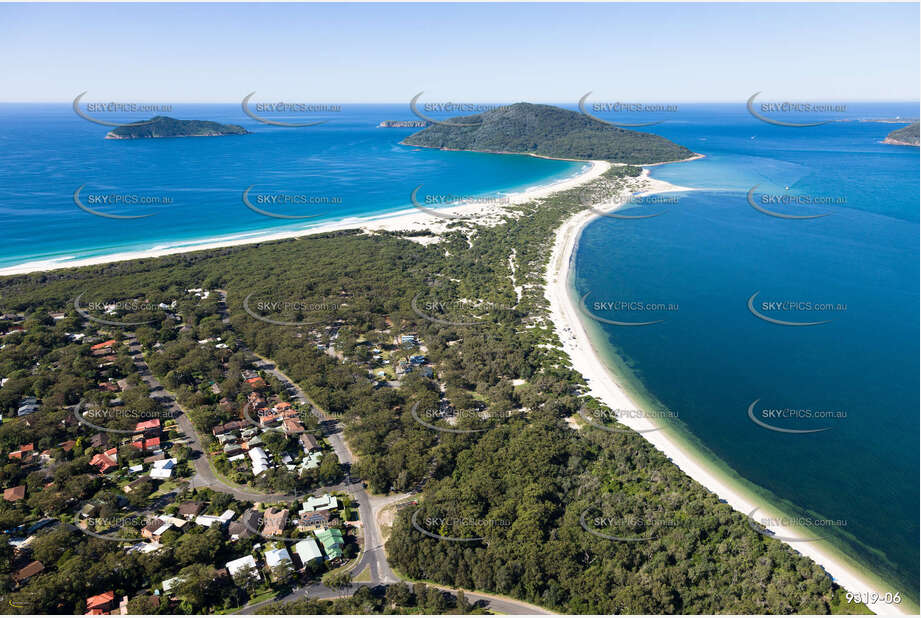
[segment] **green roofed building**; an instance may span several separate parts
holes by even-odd
[[[323,546],[326,555],[328,560],[334,560],[342,557],[342,548],[344,544],[342,533],[339,529],[333,528],[314,532],[317,538]]]

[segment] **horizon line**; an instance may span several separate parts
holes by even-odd
[[[607,102],[614,100],[621,103],[718,104],[730,104],[745,103],[747,99],[680,100],[672,99],[644,99],[625,97],[614,99],[598,97]],[[383,101],[303,100],[298,97],[281,97],[274,99],[264,99],[271,102],[322,104],[365,105],[409,104],[409,100]],[[812,103],[912,103],[921,105],[921,99],[796,99],[785,97],[777,97],[776,99],[791,103],[799,102]],[[221,104],[240,105],[242,100],[218,100],[212,101],[190,100],[142,100],[123,97],[119,100],[102,100],[94,102],[146,104]],[[469,104],[511,105],[518,103],[526,103],[552,105],[577,104],[578,98],[571,101],[527,100],[518,100],[513,103],[500,101],[468,100],[451,101],[453,103],[462,105]],[[0,104],[73,104],[73,99],[66,100],[16,100],[0,101]]]

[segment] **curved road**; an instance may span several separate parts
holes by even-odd
[[[270,361],[241,346],[244,352],[256,357],[255,365],[260,369],[270,373],[283,383],[299,404],[308,406],[326,431],[325,436],[346,471],[346,481],[336,486],[317,488],[317,492],[342,491],[349,493],[357,504],[363,535],[362,551],[350,572],[354,578],[368,570],[370,582],[357,583],[342,591],[329,588],[318,583],[300,587],[287,595],[245,607],[236,613],[252,614],[260,607],[275,601],[291,601],[305,597],[327,599],[350,595],[359,586],[380,586],[403,581],[390,568],[384,547],[383,538],[377,519],[378,512],[384,507],[412,495],[372,496],[367,493],[362,483],[351,478],[351,468],[354,457],[343,437],[341,424],[326,415],[300,387]],[[150,396],[159,402],[170,412],[187,438],[187,443],[192,452],[192,458],[195,474],[191,480],[191,487],[207,487],[220,492],[230,494],[236,499],[249,502],[276,501],[298,501],[300,496],[280,493],[270,494],[245,489],[228,483],[216,476],[202,447],[198,432],[171,392],[166,390],[150,370],[134,333],[126,332],[125,337],[135,366],[142,380],[150,390]],[[464,591],[468,602],[483,604],[492,611],[505,614],[550,614],[554,613],[537,606],[503,597]],[[426,584],[456,594],[457,590],[448,587]],[[220,290],[222,301],[226,308],[226,292]],[[224,321],[229,322],[225,314]]]

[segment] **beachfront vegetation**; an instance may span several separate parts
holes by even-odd
[[[754,529],[749,521],[686,476],[639,435],[575,427],[569,422],[583,406],[597,406],[558,347],[541,286],[555,230],[567,216],[585,208],[576,189],[519,208],[519,215],[491,228],[458,222],[437,244],[419,244],[397,233],[364,234],[349,232],[0,279],[4,311],[24,314],[25,331],[9,334],[0,365],[14,389],[3,401],[9,410],[25,394],[41,397],[48,414],[87,395],[80,346],[67,345],[60,331],[91,328],[73,311],[74,298],[83,291],[95,298],[163,302],[184,296],[189,287],[227,290],[227,323],[218,304],[198,303],[184,312],[186,332],[166,317],[136,330],[139,337],[171,355],[157,371],[179,391],[202,429],[225,419],[214,400],[202,395],[200,385],[212,380],[242,398],[246,387],[219,382],[211,352],[191,343],[212,332],[275,361],[324,411],[345,421],[347,438],[359,461],[354,471],[375,492],[422,490],[417,522],[436,521],[435,535],[479,540],[452,542],[425,536],[411,525],[416,508],[401,509],[386,547],[393,566],[410,578],[508,595],[560,611],[579,613],[825,613],[845,609],[836,602],[836,586],[817,564]],[[96,541],[82,536],[67,540],[79,549],[48,555],[49,564],[69,569],[77,557],[112,578],[117,560],[93,554]],[[397,380],[379,379],[369,367],[377,349],[395,362],[422,354],[435,373],[410,372]],[[0,429],[3,452],[30,438],[50,448],[58,438],[31,434],[18,423]],[[615,167],[599,182],[616,189],[639,168]],[[274,321],[303,323],[288,327],[254,318],[245,308],[271,307],[280,306]],[[39,517],[44,506],[30,497],[28,505],[8,504],[20,520]],[[35,583],[68,581],[68,570],[36,576]],[[277,609],[318,613],[321,607],[307,602]],[[137,578],[153,578],[150,565],[138,564],[132,571]],[[366,598],[360,607],[370,612],[391,611]],[[218,354],[221,363],[242,363],[232,350]],[[85,459],[75,459],[72,475],[86,474]],[[416,419],[448,429],[467,429],[468,433],[436,431]],[[47,313],[61,311],[67,315],[56,324]],[[624,543],[591,533],[595,533],[635,539]],[[430,411],[447,412],[451,422]],[[159,561],[156,555],[131,560]],[[66,467],[58,482],[69,481]]]
[[[453,124],[436,124],[409,136],[402,142],[408,145],[458,150],[535,154],[543,156],[568,159],[605,160],[622,163],[643,164],[680,160],[693,156],[693,152],[660,136],[623,129],[599,121],[580,113],[548,105],[518,103],[479,114],[449,119]]]

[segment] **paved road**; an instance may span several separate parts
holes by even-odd
[[[341,424],[330,417],[292,380],[270,361],[242,347],[243,351],[255,357],[258,368],[271,374],[283,383],[299,404],[309,406],[326,431],[325,437],[346,470],[346,482],[333,487],[321,488],[315,491],[347,491],[357,504],[363,537],[361,554],[350,572],[354,578],[368,570],[371,582],[356,584],[345,590],[334,590],[317,583],[301,587],[285,596],[243,608],[237,614],[252,614],[261,606],[277,601],[291,601],[306,597],[321,599],[329,599],[352,594],[358,586],[376,586],[396,583],[402,581],[389,566],[377,517],[381,509],[388,505],[406,498],[412,494],[388,496],[372,496],[367,493],[362,483],[351,478],[351,467],[355,459],[343,436]],[[215,475],[203,450],[198,432],[175,398],[151,372],[143,356],[142,350],[133,333],[125,333],[132,358],[141,378],[151,391],[151,395],[172,412],[180,428],[188,439],[188,445],[193,452],[193,463],[196,473],[192,480],[192,487],[205,487],[233,495],[236,499],[253,502],[272,500],[298,500],[298,496],[282,494],[269,494],[245,490],[226,483]],[[509,599],[464,591],[469,603],[479,602],[495,612],[507,614],[548,614],[553,613],[539,607]],[[222,302],[226,310],[226,292],[219,290]],[[443,590],[456,593],[452,588],[435,586]],[[224,321],[230,322],[225,312]]]

